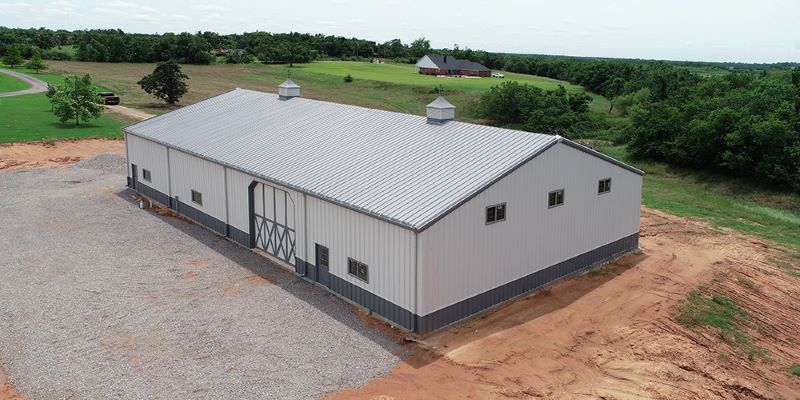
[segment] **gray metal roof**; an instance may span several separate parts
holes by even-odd
[[[425,117],[301,98],[282,100],[275,94],[237,89],[127,127],[125,132],[161,143],[186,152],[417,231],[423,230],[447,213],[538,154],[563,139],[559,137],[453,121],[442,125],[428,124]],[[638,171],[612,159],[619,165]]]
[[[437,65],[441,69],[464,70],[485,71],[491,70],[490,69],[479,63],[464,59],[458,59],[454,57],[446,55],[428,55],[432,62]]]

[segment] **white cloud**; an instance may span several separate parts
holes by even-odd
[[[0,0],[0,25],[14,27],[44,26],[56,29],[117,28],[130,32],[199,31],[215,31],[229,33],[258,30],[276,32],[295,31],[357,37],[382,42],[395,38],[408,42],[424,35],[434,47],[448,47],[457,42],[461,47],[506,52],[671,59],[766,61],[800,60],[800,37],[797,33],[796,15],[800,15],[800,1],[754,2],[750,0],[727,0],[724,8],[715,3],[692,0],[674,0],[670,2],[643,2],[639,0],[616,0],[610,3],[593,0],[568,0],[554,1],[507,0],[499,6],[490,6],[483,0],[463,0],[458,4],[412,0],[306,0],[302,1],[202,0]],[[742,29],[744,25],[758,29]]]
[[[110,8],[115,8],[121,12],[128,12],[135,11],[142,12],[158,14],[158,10],[153,7],[142,4],[138,2],[129,2],[121,0],[110,0],[102,3],[105,7]]]

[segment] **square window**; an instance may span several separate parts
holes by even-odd
[[[199,205],[202,205],[202,193],[199,192],[194,190],[191,190],[191,196],[192,202],[193,202]]]
[[[318,257],[318,261],[320,265],[325,266],[329,266],[329,249],[323,246],[317,245]]]
[[[601,179],[598,184],[598,194],[602,194],[610,192],[611,188],[611,178],[604,178],[606,179]]]
[[[490,224],[496,222],[504,221],[506,217],[506,203],[490,206],[486,207],[486,224]]]
[[[147,169],[143,169],[142,171],[143,179],[148,182],[151,182],[151,172]]]
[[[363,281],[368,283],[368,266],[365,264],[351,258],[348,258],[348,273]]]
[[[564,204],[564,189],[553,191],[548,193],[548,207],[550,208],[559,206]]]

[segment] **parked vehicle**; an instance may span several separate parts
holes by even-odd
[[[103,104],[106,105],[118,105],[120,102],[120,98],[117,96],[112,92],[99,92],[98,94],[102,99]]]
[[[492,73],[491,76],[495,78],[503,78],[505,77],[504,74],[498,73]]]

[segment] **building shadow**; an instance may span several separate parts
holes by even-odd
[[[295,273],[293,269],[279,265],[273,260],[250,249],[244,247],[213,231],[182,216],[169,212],[161,212],[156,208],[149,208],[149,202],[145,199],[145,209],[141,210],[178,230],[237,265],[246,269],[299,300],[334,319],[348,328],[399,357],[405,358],[413,352],[407,345],[404,332],[362,312],[355,307],[348,307],[349,303],[335,295],[326,288],[305,279]],[[116,196],[132,206],[139,208],[140,194],[128,188],[116,192]],[[347,308],[346,312],[342,313],[342,308]],[[351,318],[341,317],[350,314]]]

